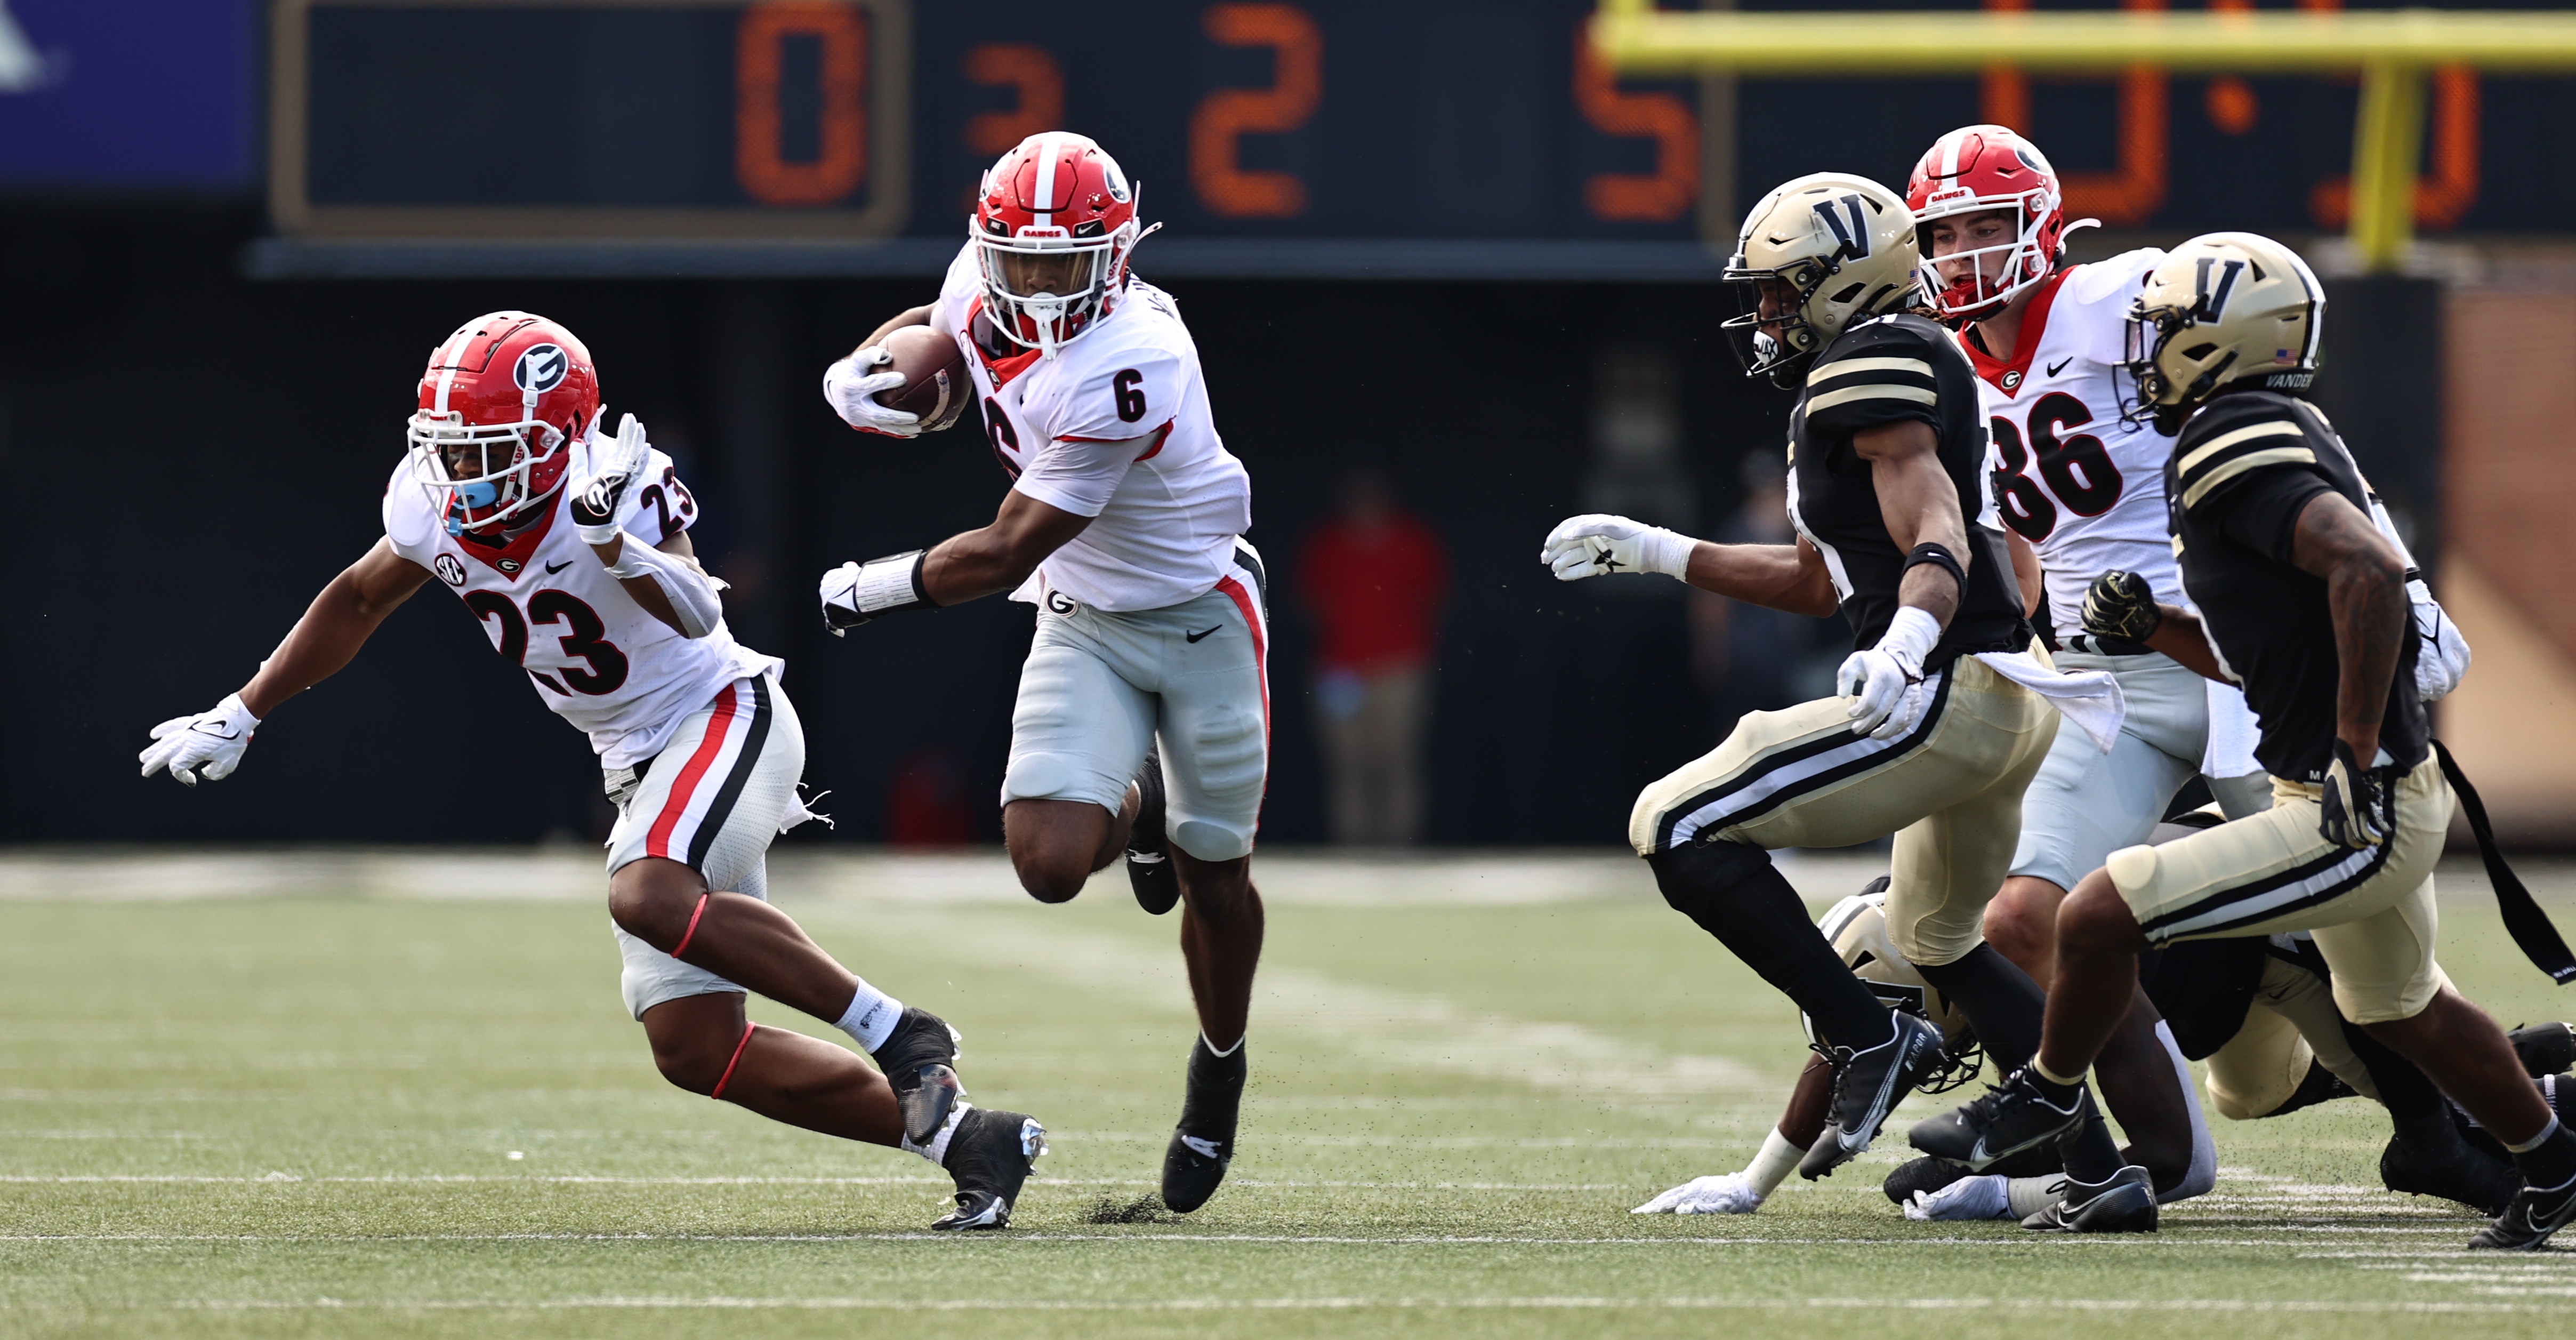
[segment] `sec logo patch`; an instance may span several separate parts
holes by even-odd
[[[435,560],[433,566],[436,575],[451,586],[462,587],[467,579],[467,574],[462,563],[455,555],[441,553]]]

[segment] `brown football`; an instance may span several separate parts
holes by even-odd
[[[881,342],[892,361],[878,370],[904,373],[905,384],[876,394],[877,401],[886,407],[915,414],[923,421],[925,431],[942,430],[955,422],[972,393],[963,354],[955,340],[925,325],[900,328]]]

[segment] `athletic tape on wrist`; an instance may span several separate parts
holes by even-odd
[[[937,608],[927,594],[925,580],[926,550],[916,550],[870,560],[860,565],[852,597],[856,610],[870,616],[918,608]]]
[[[1947,547],[1937,542],[1927,541],[1912,547],[1900,575],[1900,582],[1914,567],[1927,564],[1939,566],[1949,572],[1956,582],[1959,598],[1964,600],[1967,580],[1963,565]]]

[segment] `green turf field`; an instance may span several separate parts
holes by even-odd
[[[2269,1335],[2542,1334],[2576,1306],[2576,1256],[2468,1257],[2469,1216],[2374,1189],[2384,1119],[2358,1100],[2219,1132],[2222,1183],[2148,1240],[2044,1240],[2008,1224],[1908,1224],[1875,1188],[1902,1136],[1825,1184],[1790,1183],[1752,1218],[1629,1216],[1627,1207],[1688,1176],[1737,1168],[1759,1142],[1802,1055],[1793,1013],[1661,901],[1638,862],[1605,857],[1500,857],[1403,865],[1269,858],[1270,928],[1241,1152],[1226,1190],[1197,1215],[1115,1223],[1154,1183],[1192,1031],[1171,921],[1140,914],[1114,873],[1065,908],[1020,900],[996,858],[782,862],[778,898],[854,968],[959,1025],[975,1097],[1040,1115],[1054,1142],[1006,1235],[930,1236],[949,1183],[919,1159],[792,1131],[663,1086],[621,1006],[595,868],[583,857],[354,856],[0,860],[0,1334],[33,1335],[1023,1335],[1831,1334],[1892,1324],[1939,1336],[2072,1324],[2089,1336],[2258,1330]],[[2513,954],[2474,875],[2445,871],[2445,966],[2509,1025],[2576,1006]],[[1811,893],[1841,892],[1862,867],[1818,860],[1799,875]],[[762,1021],[829,1036],[824,1026],[755,1004]]]

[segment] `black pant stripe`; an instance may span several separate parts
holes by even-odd
[[[2352,849],[2331,849],[2319,858],[2254,882],[2222,890],[2192,904],[2155,916],[2141,927],[2153,940],[2162,929],[2195,919],[2214,911],[2315,877],[2352,858]],[[2395,844],[2393,839],[2380,845],[2359,871],[2287,903],[2272,904],[2238,917],[2188,931],[2193,936],[2221,935],[2227,931],[2257,924],[2333,900],[2367,883],[2383,869]]]
[[[1867,754],[1785,787],[1739,812],[1730,812],[1723,823],[1702,825],[1702,831],[1750,822],[1798,799],[1858,775],[1883,768],[1925,746],[1943,716],[1956,667],[1940,675],[1938,687],[1921,720],[1909,734],[1883,750]],[[1656,845],[1659,850],[1669,848],[1677,824],[1782,768],[1867,739],[1865,733],[1849,728],[1759,758],[1725,780],[1674,805],[1657,821]]]
[[[758,764],[770,729],[772,713],[765,677],[755,676],[749,679],[754,699],[748,733],[723,784],[699,823],[690,843],[688,866],[703,871],[712,847]]]

